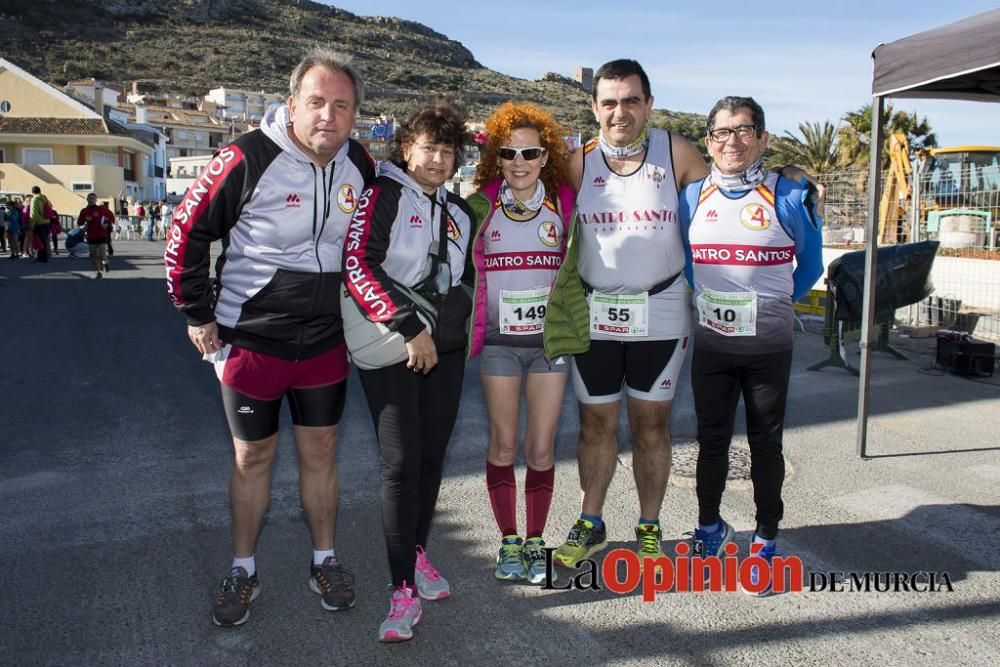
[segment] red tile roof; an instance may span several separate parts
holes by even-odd
[[[0,134],[70,135],[107,135],[111,134],[124,135],[123,128],[113,123],[106,123],[103,119],[91,118],[13,117],[0,117]]]

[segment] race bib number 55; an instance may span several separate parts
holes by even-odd
[[[648,293],[630,295],[608,294],[594,291],[592,295],[590,304],[591,320],[590,332],[621,337],[627,337],[648,336]]]

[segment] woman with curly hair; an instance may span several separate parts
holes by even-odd
[[[390,611],[379,631],[380,641],[402,641],[412,638],[412,627],[422,618],[422,600],[438,600],[450,596],[450,586],[433,565],[425,552],[440,486],[445,453],[458,413],[465,361],[465,323],[472,305],[461,285],[471,233],[472,214],[464,200],[446,190],[443,184],[453,176],[464,145],[465,112],[445,100],[413,114],[399,128],[391,149],[390,162],[379,164],[379,175],[361,196],[345,240],[343,265],[346,291],[369,321],[378,322],[405,339],[405,359],[382,367],[360,368],[359,373],[372,417],[381,454],[382,514],[393,587]]]
[[[502,537],[494,575],[501,580],[525,580],[536,584],[545,581],[545,555],[542,535],[551,503],[554,475],[554,439],[563,399],[568,363],[565,358],[546,359],[542,346],[542,333],[549,292],[566,252],[566,238],[574,208],[574,193],[568,182],[569,155],[563,139],[569,133],[545,111],[531,104],[506,102],[486,122],[487,142],[482,153],[475,182],[479,190],[467,200],[475,215],[476,231],[473,242],[473,263],[476,270],[473,323],[470,329],[470,356],[480,355],[480,376],[489,419],[486,483],[492,509]],[[519,411],[522,387],[526,396],[527,428],[524,436],[526,528],[526,540],[517,531],[517,494],[514,467],[519,447]]]

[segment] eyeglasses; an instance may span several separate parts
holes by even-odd
[[[708,134],[712,140],[719,143],[723,143],[729,139],[734,133],[737,138],[742,140],[751,138],[757,134],[758,130],[754,125],[741,125],[733,128],[721,128],[709,131]]]
[[[520,148],[506,147],[499,148],[499,155],[502,160],[513,161],[519,156],[526,161],[533,161],[539,158],[546,152],[546,148],[542,147],[524,147]]]

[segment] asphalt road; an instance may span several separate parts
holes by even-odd
[[[226,488],[232,456],[214,374],[185,339],[183,321],[165,298],[159,242],[119,241],[112,272],[97,282],[83,261],[57,256],[47,266],[0,258],[0,319],[4,351],[0,364],[0,665],[69,665],[502,664],[509,661],[545,664],[994,665],[1000,618],[1000,446],[997,436],[1000,378],[970,381],[932,369],[929,341],[894,340],[910,358],[903,362],[875,353],[869,462],[854,456],[857,379],[838,369],[804,370],[827,354],[817,334],[798,334],[785,441],[789,465],[780,547],[814,572],[947,571],[953,592],[800,592],[759,599],[735,593],[666,593],[647,603],[637,594],[547,590],[495,581],[491,573],[498,537],[483,484],[486,428],[475,362],[469,363],[460,421],[453,437],[429,554],[452,584],[452,598],[428,604],[413,642],[388,646],[377,643],[377,628],[388,609],[388,574],[378,506],[377,449],[357,378],[352,376],[339,453],[341,492],[337,546],[339,558],[356,574],[359,603],[349,612],[325,613],[306,585],[311,546],[297,497],[296,460],[285,421],[268,514],[256,557],[264,590],[245,627],[219,630],[209,620],[210,601],[230,559]],[[556,491],[546,538],[559,544],[580,508],[575,458],[577,411],[568,391],[558,437]],[[637,510],[626,431],[620,430],[622,456],[605,511],[612,545],[630,547]],[[668,552],[697,519],[690,480],[676,475],[661,512]],[[737,528],[743,550],[753,528],[753,496],[746,483],[734,482],[723,500],[723,516]],[[695,429],[688,383],[683,380],[674,409],[672,434],[679,444],[692,441]],[[691,450],[678,446],[678,469]]]

